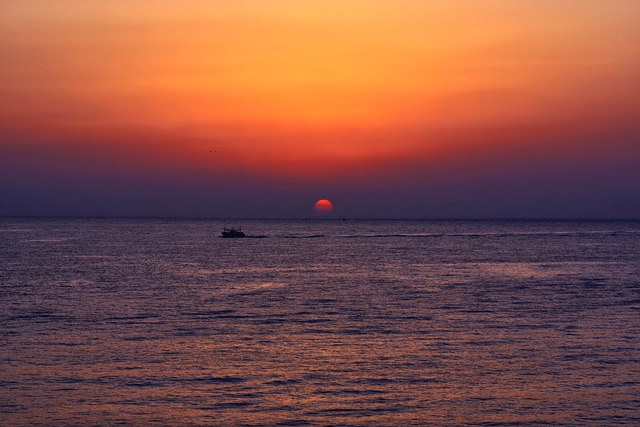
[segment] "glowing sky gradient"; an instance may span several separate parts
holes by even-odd
[[[314,200],[327,196],[335,205],[334,215],[369,217],[640,217],[640,2],[633,0],[513,0],[199,1],[0,0],[0,215],[64,215],[312,216]]]

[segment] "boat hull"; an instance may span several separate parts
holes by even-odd
[[[242,230],[233,228],[229,228],[229,229],[225,228],[222,232],[222,233],[221,237],[226,238],[241,238],[246,237],[245,233]]]

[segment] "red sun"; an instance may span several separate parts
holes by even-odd
[[[320,199],[322,200],[318,200],[315,204],[315,212],[319,214],[327,214],[331,213],[333,209],[333,205],[330,201],[325,199]]]

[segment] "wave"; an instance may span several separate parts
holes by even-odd
[[[464,233],[374,233],[352,234],[341,234],[331,235],[323,234],[299,235],[295,234],[275,235],[274,238],[289,239],[332,238],[342,238],[346,239],[361,238],[431,238],[454,237],[481,238],[485,237],[492,238],[527,237],[590,237],[594,236],[613,237],[628,235],[635,235],[640,234],[638,231],[610,230],[605,231],[558,231],[506,232],[486,232]],[[251,237],[260,237],[265,238],[271,236],[248,236]]]

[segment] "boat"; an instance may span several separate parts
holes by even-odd
[[[241,228],[237,228],[231,227],[229,228],[225,227],[222,232],[222,236],[220,237],[229,238],[235,238],[246,237],[245,233],[243,232]]]

